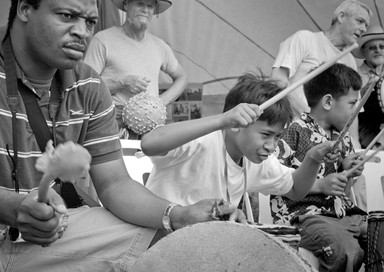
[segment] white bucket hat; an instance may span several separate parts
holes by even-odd
[[[154,14],[159,14],[163,12],[169,8],[172,4],[172,2],[168,0],[156,0],[154,1],[158,4],[158,8],[157,11],[156,9]],[[125,11],[123,5],[124,7],[124,0],[112,0],[113,3],[120,9],[124,11]]]
[[[358,43],[359,47],[353,50],[352,53],[356,58],[359,58],[364,59],[365,57],[363,50],[363,45],[372,40],[384,40],[384,32],[381,26],[377,25],[372,25],[370,26],[369,26],[366,33],[359,39]]]

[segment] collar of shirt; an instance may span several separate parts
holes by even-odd
[[[337,138],[340,133],[339,131],[335,129],[331,129],[331,137],[329,137],[325,131],[314,119],[309,113],[302,113],[300,117],[301,120],[309,127],[311,127],[311,130],[318,133],[324,137],[329,140],[333,140],[337,139]]]
[[[382,69],[379,75],[375,70],[375,69],[372,68],[367,65],[366,61],[364,61],[362,65],[361,64],[360,69],[361,73],[365,74],[369,76],[371,74],[375,76],[380,77],[384,75],[384,66],[383,64]]]

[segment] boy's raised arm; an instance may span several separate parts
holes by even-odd
[[[142,151],[149,156],[162,155],[176,148],[193,140],[220,129],[245,127],[254,122],[261,114],[258,106],[253,104],[247,104],[243,103],[238,105],[230,110],[221,114],[216,115],[194,120],[172,123],[162,126],[156,128],[142,137],[141,144]]]

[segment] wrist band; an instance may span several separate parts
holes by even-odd
[[[163,228],[169,232],[173,232],[174,230],[172,226],[172,223],[170,218],[170,214],[173,208],[179,204],[173,203],[169,203],[165,209],[163,215],[162,220]]]

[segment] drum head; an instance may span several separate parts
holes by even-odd
[[[133,270],[137,272],[152,271],[162,272],[177,271],[197,271],[201,272],[224,271],[260,271],[265,272],[288,271],[292,272],[301,271],[314,271],[312,267],[301,258],[295,250],[270,236],[259,229],[246,225],[235,223],[214,221],[210,222],[197,224],[177,230],[161,240],[152,247],[139,258]]]

